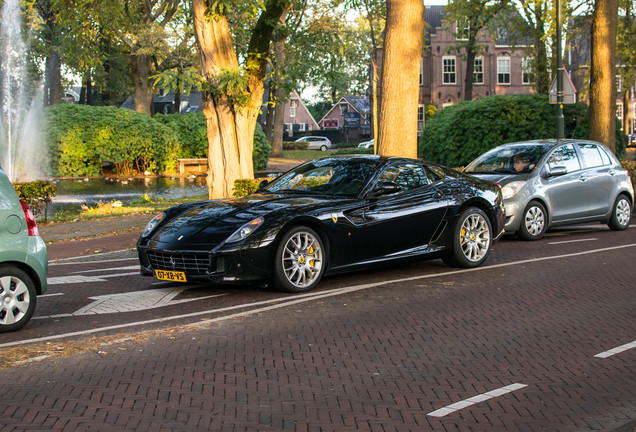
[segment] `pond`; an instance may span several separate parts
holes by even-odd
[[[188,197],[202,195],[207,195],[206,176],[197,176],[195,177],[141,177],[127,178],[105,177],[81,179],[56,179],[52,181],[57,185],[57,193],[48,208],[48,214],[54,216],[58,211],[76,209],[83,205],[94,205],[101,202],[105,203],[118,200],[126,206],[146,195],[153,198],[177,199],[181,197]]]

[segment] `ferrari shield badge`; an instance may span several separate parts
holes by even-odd
[[[331,216],[332,219],[334,223],[337,223],[338,219],[338,215],[336,213],[332,213]]]

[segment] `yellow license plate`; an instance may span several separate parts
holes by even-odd
[[[184,272],[172,271],[159,270],[155,270],[155,277],[159,280],[178,282],[187,282],[187,280]]]

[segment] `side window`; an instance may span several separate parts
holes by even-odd
[[[576,171],[581,169],[581,166],[578,157],[574,148],[572,144],[568,144],[554,150],[548,159],[547,166],[551,169],[558,167],[565,167],[568,173],[571,172]]]
[[[579,144],[579,148],[582,154],[583,160],[587,168],[603,166],[604,164],[600,150],[595,144]]]
[[[429,182],[426,172],[422,166],[415,164],[398,164],[386,168],[379,180],[381,182],[392,182],[398,184],[401,188],[403,192],[418,188],[428,184]]]

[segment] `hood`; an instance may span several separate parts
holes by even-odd
[[[509,183],[513,181],[522,181],[529,179],[527,174],[520,175],[516,174],[504,174],[500,173],[488,174],[476,174],[464,173],[477,178],[491,181],[499,184],[503,186],[504,185]]]
[[[151,246],[159,246],[169,249],[201,249],[201,245],[208,250],[224,241],[243,225],[259,217],[264,217],[266,224],[269,218],[278,220],[300,213],[304,214],[315,205],[333,201],[333,197],[322,197],[280,194],[255,194],[246,197],[202,202],[191,206],[171,217],[151,235]]]

